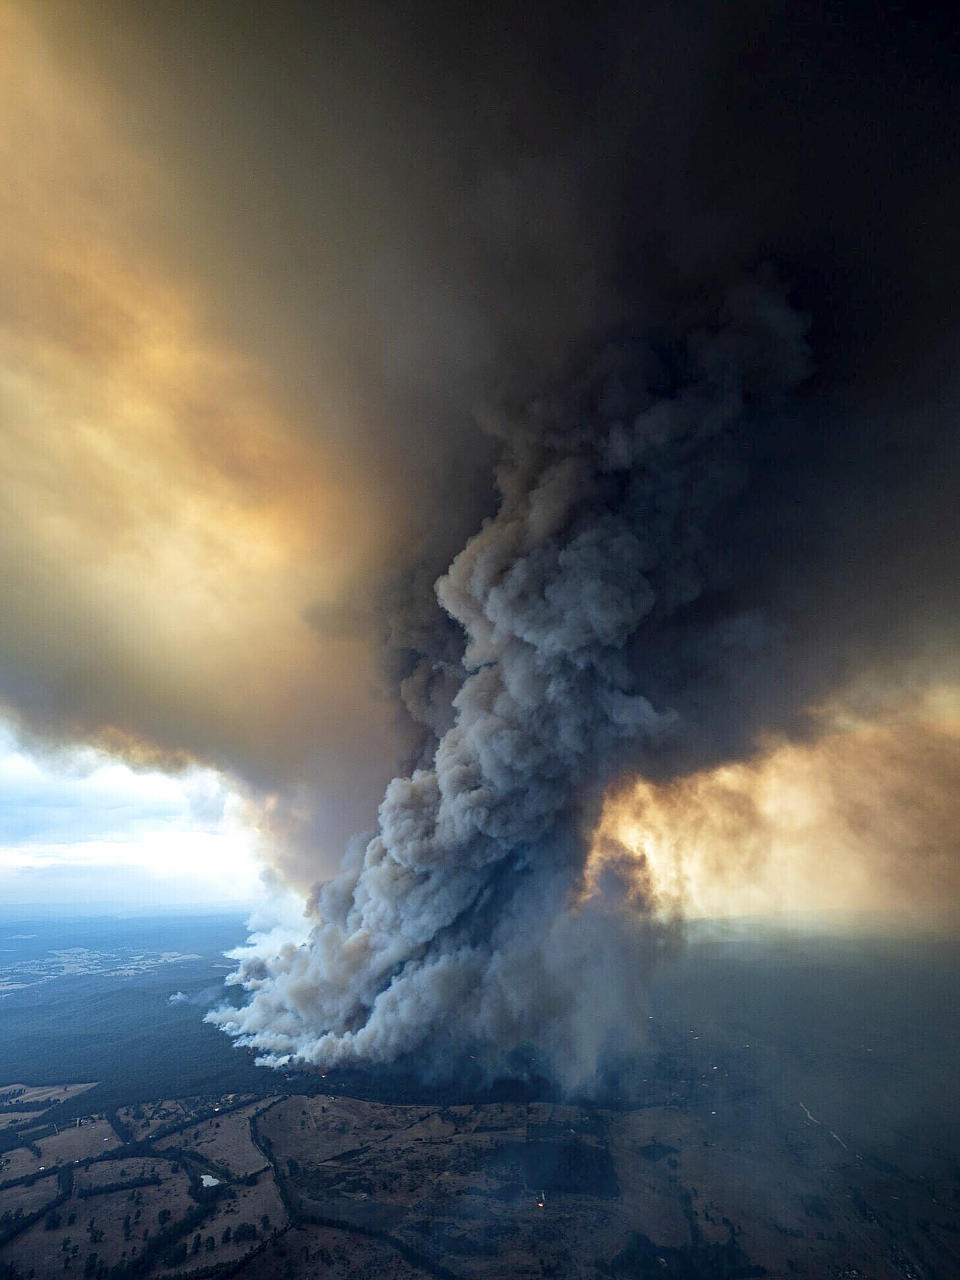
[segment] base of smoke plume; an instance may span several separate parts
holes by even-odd
[[[532,877],[494,926],[487,947],[453,947],[445,956],[453,970],[472,971],[472,988],[463,992],[457,1009],[416,1048],[377,1059],[359,1045],[355,1054],[344,1053],[342,1036],[336,1053],[328,1053],[318,1028],[302,1023],[298,1031],[290,1022],[292,999],[285,991],[285,1023],[271,1010],[267,1016],[270,1026],[245,1035],[243,1009],[220,1007],[207,1018],[236,1037],[238,1044],[268,1050],[257,1059],[259,1065],[284,1070],[355,1072],[388,1081],[414,1078],[435,1089],[469,1081],[469,1090],[488,1090],[509,1081],[566,1096],[596,1096],[599,1090],[622,1091],[647,1047],[648,985],[658,962],[682,945],[683,921],[657,919],[639,912],[623,883],[606,882],[588,902],[572,902],[558,911],[556,899],[567,891],[557,883],[545,884]],[[274,969],[289,966],[289,953],[271,957],[267,945],[255,963],[249,950],[243,960],[244,985],[250,990],[252,973],[269,987]],[[543,932],[530,930],[531,917],[551,921]],[[482,954],[486,969],[476,968]]]
[[[564,1085],[540,1046],[529,1042],[495,1058],[478,1046],[466,1047],[441,1036],[426,1050],[404,1055],[389,1063],[368,1063],[324,1072],[307,1064],[287,1063],[284,1068],[301,1082],[313,1082],[319,1089],[386,1103],[442,1105],[560,1101],[618,1107],[649,1102],[652,1057],[663,1050],[657,1024],[647,1021],[662,1001],[664,980],[668,990],[679,972],[694,982],[701,966],[714,966],[718,957],[755,971],[758,983],[785,962],[828,956],[870,956],[908,945],[910,955],[922,955],[925,949],[947,946],[953,955],[960,932],[960,917],[954,907],[940,912],[913,916],[900,911],[795,911],[774,915],[678,920],[658,930],[649,950],[654,960],[646,978],[652,1001],[638,1000],[639,1021],[625,1038],[611,1032],[610,1050],[602,1056],[595,1075],[580,1088]],[[617,1051],[617,1042],[632,1044],[630,1051]]]

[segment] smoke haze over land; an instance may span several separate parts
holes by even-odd
[[[536,6],[176,5],[3,6],[4,311],[0,323],[3,430],[15,461],[2,483],[0,697],[22,734],[46,750],[91,742],[140,763],[212,766],[242,789],[278,876],[312,896],[302,938],[267,932],[240,961],[249,1004],[217,1018],[271,1060],[347,1063],[428,1057],[442,1072],[468,1054],[495,1071],[524,1045],[569,1086],[588,1083],[600,1062],[635,1047],[644,973],[677,913],[797,904],[920,907],[956,900],[957,503],[958,37],[946,10],[763,2],[540,9]],[[805,845],[785,877],[780,796],[803,791]],[[722,872],[696,884],[652,865],[652,846]],[[851,875],[819,876],[826,848],[846,850]]]

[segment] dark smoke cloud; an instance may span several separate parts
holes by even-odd
[[[67,62],[113,86],[117,111],[183,189],[157,221],[224,334],[273,370],[296,435],[349,453],[323,474],[350,475],[347,544],[373,519],[384,530],[339,589],[291,609],[290,630],[313,627],[320,675],[282,661],[225,663],[215,634],[189,724],[172,697],[197,658],[192,647],[150,698],[115,680],[98,653],[119,627],[101,595],[77,693],[48,671],[38,623],[20,628],[3,696],[52,738],[120,725],[136,738],[220,763],[272,792],[277,864],[298,885],[330,874],[329,833],[367,822],[381,716],[351,712],[367,674],[345,681],[375,639],[384,689],[398,705],[405,767],[388,787],[375,836],[351,844],[342,873],[315,893],[306,947],[261,945],[241,969],[252,1003],[222,1021],[272,1056],[346,1062],[472,1045],[491,1062],[532,1039],[568,1081],[586,1078],[626,1015],[649,945],[615,895],[576,904],[587,839],[606,783],[633,773],[662,780],[750,754],[761,733],[812,734],[807,707],[854,684],[863,706],[954,672],[956,648],[956,206],[960,110],[955,19],[945,10],[771,0],[592,6],[253,4],[204,4],[36,10]],[[231,429],[203,401],[196,431],[201,462],[230,457]],[[293,447],[278,488],[302,484],[301,453]],[[257,700],[225,716],[258,668]],[[330,502],[302,496],[298,531]],[[72,598],[52,570],[51,599]],[[285,671],[284,699],[268,696]]]
[[[289,1055],[323,1065],[392,1059],[445,1039],[487,1056],[526,1041],[536,1044],[567,1084],[583,1084],[594,1072],[610,1026],[629,1027],[644,936],[602,902],[578,907],[571,899],[583,869],[587,831],[605,782],[625,771],[683,758],[734,711],[780,637],[768,619],[741,604],[744,569],[727,547],[718,554],[716,528],[748,484],[738,454],[769,426],[770,403],[803,379],[810,368],[804,321],[772,284],[746,278],[726,292],[716,315],[661,351],[625,341],[610,349],[560,402],[538,405],[508,435],[497,514],[471,539],[436,586],[440,604],[465,632],[464,678],[453,700],[454,723],[440,736],[433,765],[391,782],[380,809],[379,831],[312,903],[318,922],[306,946],[271,959],[257,953],[240,968],[252,1001],[216,1016],[223,1026],[280,1063]]]
[[[456,1061],[469,1051],[500,1070],[514,1048],[531,1045],[566,1085],[588,1082],[602,1058],[633,1047],[639,1033],[638,983],[651,954],[651,933],[631,887],[615,882],[587,901],[578,889],[603,786],[630,774],[662,779],[749,755],[762,733],[813,734],[808,708],[858,679],[867,701],[885,698],[929,652],[948,653],[956,636],[954,505],[957,493],[950,288],[932,270],[956,245],[941,200],[956,183],[954,98],[939,15],[924,29],[885,9],[760,5],[651,7],[629,17],[610,9],[543,42],[525,122],[552,99],[544,78],[575,106],[534,140],[535,161],[514,155],[507,205],[533,213],[538,185],[547,209],[534,239],[555,279],[569,262],[569,217],[557,242],[544,235],[558,172],[562,210],[577,209],[606,313],[620,309],[630,322],[602,342],[585,315],[555,299],[567,326],[550,327],[534,270],[515,305],[567,364],[561,377],[541,359],[542,395],[510,375],[511,325],[499,323],[502,378],[483,418],[502,447],[496,509],[437,581],[435,614],[419,574],[405,570],[410,596],[393,598],[395,679],[414,716],[433,733],[418,741],[419,768],[389,784],[373,839],[355,844],[340,875],[314,894],[309,941],[281,952],[255,947],[238,970],[250,1003],[216,1019],[271,1062]],[[493,84],[538,46],[520,23],[513,58],[493,64]],[[508,72],[507,114],[521,101]]]

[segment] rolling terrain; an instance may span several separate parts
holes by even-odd
[[[540,1079],[429,1088],[394,1076],[264,1072],[216,1037],[206,1058],[193,1055],[208,1033],[190,989],[205,992],[223,960],[198,937],[170,936],[176,956],[131,973],[129,955],[93,974],[53,976],[0,1002],[0,1018],[21,1029],[1,1050],[22,1069],[28,1016],[36,1035],[34,1069],[0,1076],[0,1274],[7,1280],[44,1280],[47,1276],[124,1277],[460,1277],[673,1277],[679,1280],[742,1280],[754,1276],[889,1280],[953,1280],[960,1250],[960,1143],[951,1110],[960,1040],[951,992],[957,949],[946,939],[744,933],[718,928],[693,931],[685,948],[663,965],[650,993],[647,1053],[630,1078],[611,1082],[594,1098],[561,1098]],[[59,1065],[43,1045],[69,1043],[72,1025],[57,1026],[56,1013],[77,981],[101,984],[77,1011],[88,1032]],[[100,1062],[91,1059],[93,1038],[103,1026],[116,1027],[114,1041],[100,1033]],[[208,1077],[216,1086],[179,1092],[172,1084]]]

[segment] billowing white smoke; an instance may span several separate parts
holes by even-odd
[[[568,1086],[588,1082],[603,1055],[630,1048],[638,1033],[639,986],[649,948],[641,904],[611,895],[586,901],[579,891],[589,829],[603,785],[619,773],[676,753],[686,734],[701,735],[694,689],[763,645],[764,623],[735,605],[704,604],[722,596],[729,568],[712,526],[744,484],[738,441],[757,429],[770,398],[806,376],[805,324],[775,288],[750,279],[729,290],[714,322],[658,353],[629,344],[610,347],[577,391],[536,408],[506,434],[506,458],[499,473],[500,505],[435,586],[439,601],[466,633],[465,677],[453,701],[454,722],[440,738],[432,766],[391,781],[380,808],[378,832],[349,851],[340,875],[314,893],[310,934],[302,944],[254,944],[243,954],[236,977],[250,995],[244,1007],[217,1010],[209,1017],[276,1066],[294,1060],[325,1066],[420,1059],[432,1065],[469,1053],[494,1069],[514,1050],[529,1045]],[[686,674],[692,633],[711,671]]]

